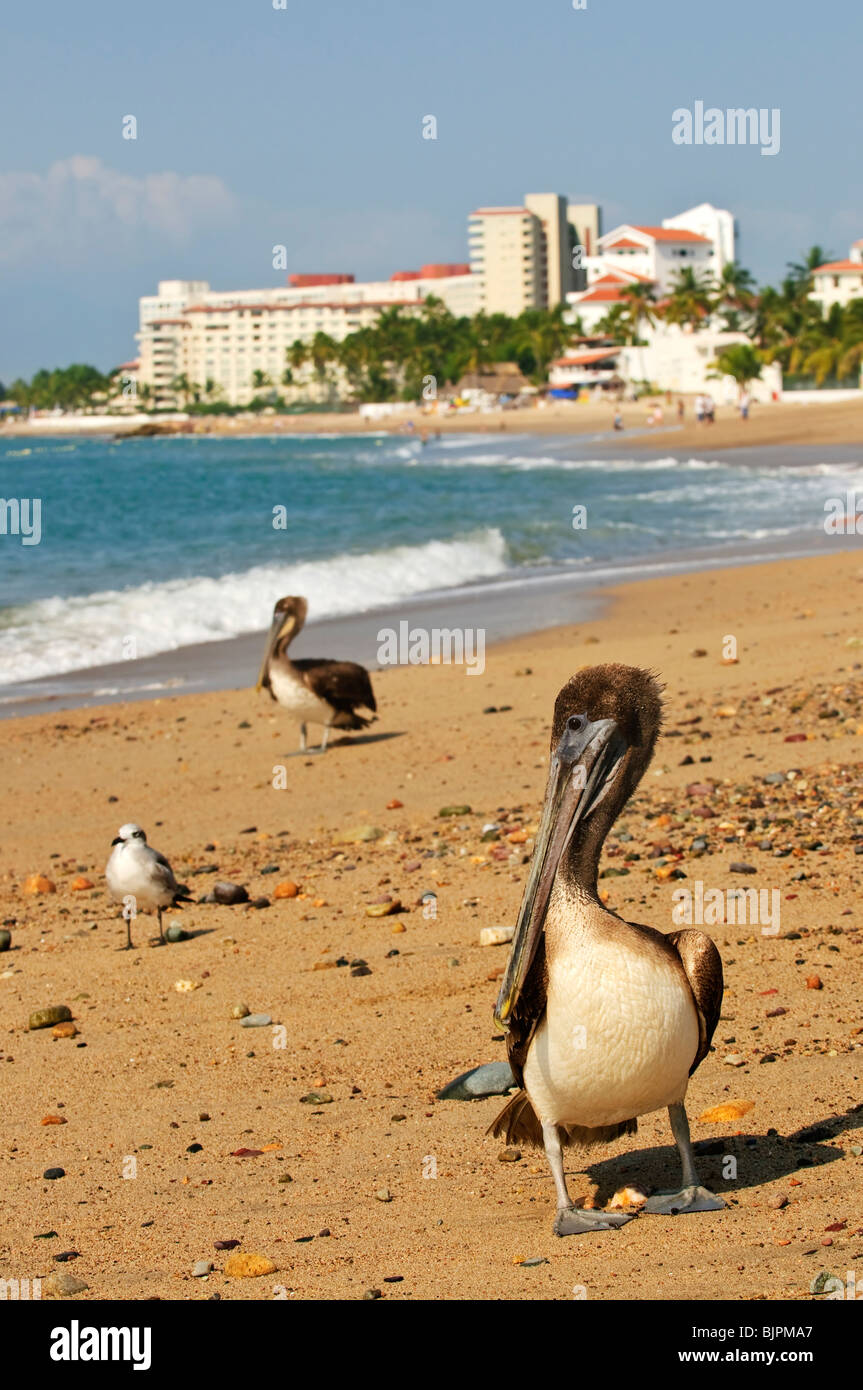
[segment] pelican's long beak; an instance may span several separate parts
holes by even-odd
[[[541,822],[508,962],[494,1014],[497,1025],[507,1030],[539,941],[557,869],[578,823],[603,799],[617,773],[626,745],[613,719],[590,721],[583,716],[568,722],[552,756]]]
[[[276,646],[284,629],[291,620],[292,615],[279,611],[274,614],[263,660],[255,688],[258,694],[263,687],[268,673],[269,664]]]

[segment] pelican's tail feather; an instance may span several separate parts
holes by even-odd
[[[489,1127],[487,1133],[502,1139],[507,1143],[539,1148],[543,1147],[542,1126],[525,1091],[520,1089],[506,1104]],[[559,1126],[562,1141],[565,1146],[577,1148],[589,1148],[596,1145],[610,1143],[623,1135],[637,1133],[637,1119],[633,1118],[614,1124],[593,1128],[575,1125]]]

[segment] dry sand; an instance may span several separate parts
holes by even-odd
[[[279,709],[250,690],[32,717],[0,724],[5,790],[0,828],[1,917],[12,920],[13,949],[0,957],[3,1201],[0,1276],[28,1279],[64,1270],[90,1286],[83,1298],[243,1299],[360,1297],[371,1288],[390,1298],[571,1298],[577,1286],[591,1299],[803,1299],[822,1268],[843,1276],[863,1261],[863,1123],[860,894],[863,738],[860,554],[687,575],[620,588],[600,621],[506,643],[490,651],[484,679],[445,666],[376,673],[382,738],[338,742],[324,758],[292,756],[297,734]],[[434,1091],[465,1068],[505,1055],[490,1017],[507,948],[480,948],[480,928],[513,922],[526,874],[525,860],[545,784],[549,714],[556,689],[580,665],[614,659],[654,667],[667,683],[667,734],[624,822],[632,840],[611,837],[603,865],[630,871],[601,881],[621,915],[672,930],[670,865],[708,885],[780,889],[782,937],[731,924],[713,928],[728,974],[722,1022],[688,1093],[695,1139],[717,1141],[701,1162],[702,1178],[728,1199],[724,1213],[640,1218],[619,1231],[558,1240],[552,1235],[553,1189],[541,1154],[500,1163],[501,1144],[484,1134],[501,1101],[436,1102]],[[102,870],[119,824],[139,820],[199,897],[213,885],[201,865],[272,899],[276,883],[294,879],[304,895],[260,910],[195,904],[166,916],[196,935],[183,943],[150,950],[153,918],[137,919],[135,952],[119,952],[125,928],[106,896]],[[568,1162],[574,1196],[603,1204],[626,1182],[662,1189],[678,1182],[679,1166],[664,1113],[642,1119],[638,1136]],[[277,1274],[229,1280],[213,1242],[229,1238],[273,1260]],[[73,1010],[79,1037],[26,1030],[31,1010],[63,1002]],[[733,1100],[755,1102],[742,1121],[698,1121],[705,1108]],[[239,1000],[285,1029],[242,1029],[230,1014]],[[395,894],[411,911],[372,919],[364,904]],[[366,823],[386,832],[375,843],[341,844],[339,834]],[[38,870],[56,882],[56,894],[24,895],[24,878]],[[481,842],[484,822],[499,821],[514,841]],[[738,639],[739,665],[720,663],[726,634]],[[438,894],[436,920],[414,905],[428,891]],[[199,1259],[217,1264],[208,1282],[189,1277]],[[442,820],[440,807],[468,802],[471,812]],[[802,1126],[825,1125],[820,1142],[799,1139]],[[801,775],[779,786],[761,779],[793,768]],[[287,767],[287,790],[271,786],[276,764]],[[758,869],[746,879],[728,871],[740,859]],[[302,1103],[312,1089],[328,1091],[332,1103]],[[332,963],[365,959],[366,976]],[[699,858],[690,843],[703,832],[710,848]],[[79,872],[96,887],[71,891]]]

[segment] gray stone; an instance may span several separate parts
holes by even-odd
[[[196,1278],[202,1278],[208,1276],[213,1270],[214,1266],[212,1262],[207,1260],[199,1260],[192,1266],[192,1276]]]
[[[265,1027],[272,1024],[272,1019],[270,1015],[266,1014],[250,1014],[240,1020],[241,1026],[245,1028],[261,1027]]]
[[[495,1095],[504,1095],[517,1084],[511,1068],[508,1062],[498,1061],[479,1066],[460,1075],[437,1092],[437,1098],[443,1100],[472,1100]]]

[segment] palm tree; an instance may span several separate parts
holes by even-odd
[[[308,344],[297,338],[286,350],[286,354],[289,365],[294,371],[299,371],[310,359],[310,350]]]
[[[613,342],[623,344],[627,342],[630,329],[631,315],[625,305],[618,303],[612,306],[603,318],[596,326],[596,335],[608,338]]]
[[[731,331],[740,331],[744,322],[751,328],[752,314],[755,304],[755,281],[750,272],[737,261],[725,263],[716,285],[715,308],[723,311],[724,325],[725,329]]]
[[[186,373],[180,373],[173,378],[170,384],[170,390],[178,400],[181,408],[186,405],[190,396],[193,395],[193,387]]]
[[[635,282],[626,286],[622,291],[622,296],[627,302],[624,307],[628,324],[628,342],[634,346],[639,340],[639,327],[643,320],[649,327],[655,323],[655,315],[656,295],[654,287],[651,283]]]
[[[670,295],[664,311],[666,321],[698,329],[713,309],[713,299],[710,280],[705,276],[701,276],[691,267],[686,267],[678,272],[670,287]]]
[[[264,371],[260,369],[255,369],[252,374],[252,385],[254,389],[262,389],[267,386],[272,386],[272,381],[268,374]]]
[[[713,375],[732,376],[742,390],[748,382],[759,378],[762,373],[762,360],[758,353],[749,343],[737,343],[729,346],[720,353],[718,359],[711,365],[716,370]]]

